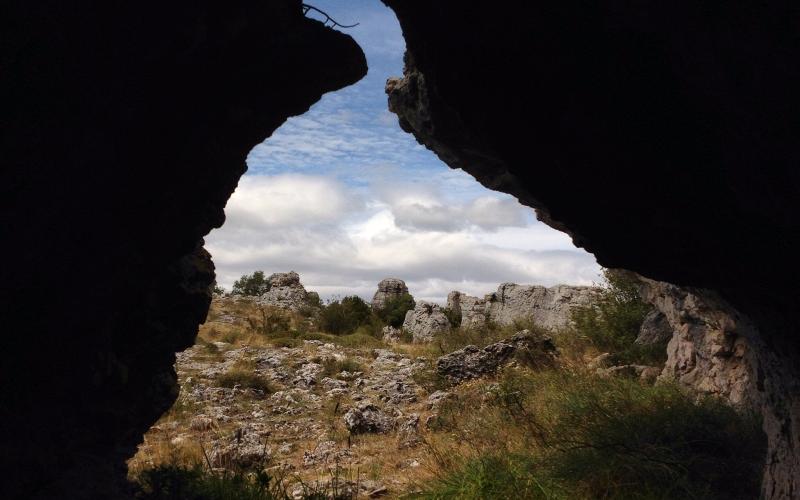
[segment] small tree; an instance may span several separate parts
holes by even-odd
[[[385,302],[384,307],[377,312],[377,314],[383,324],[397,328],[401,327],[404,321],[407,311],[414,309],[416,304],[412,296],[406,292],[399,296],[390,298]]]
[[[322,311],[320,315],[320,327],[322,330],[335,335],[342,335],[352,333],[360,326],[370,324],[372,317],[372,312],[370,307],[364,300],[357,296],[347,296],[342,299],[331,301]]]
[[[630,274],[607,269],[603,271],[605,283],[598,299],[593,306],[575,308],[572,312],[572,319],[577,333],[587,338],[599,349],[611,352],[617,362],[633,362],[658,361],[664,346],[639,346],[634,344],[645,316],[653,307],[644,302],[639,295],[636,279]]]
[[[259,270],[254,272],[252,275],[244,275],[238,280],[234,282],[232,289],[232,293],[236,295],[259,296],[270,290],[270,283],[265,279],[264,272]]]

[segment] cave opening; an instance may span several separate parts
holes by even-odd
[[[226,4],[202,1],[194,5],[82,4],[65,8],[19,1],[3,5],[0,87],[5,118],[2,122],[2,301],[7,325],[0,418],[2,498],[129,498],[125,465],[148,430],[165,435],[165,455],[182,441],[169,420],[149,429],[166,411],[201,417],[177,395],[177,383],[202,382],[202,371],[175,379],[175,353],[190,348],[225,368],[227,349],[210,342],[192,347],[200,323],[237,327],[210,297],[214,268],[202,238],[224,221],[223,209],[244,172],[247,153],[291,116],[301,116],[325,94],[353,85],[368,73],[363,52],[351,38],[306,16],[300,0],[273,0]],[[671,330],[665,373],[684,386],[754,410],[769,441],[760,497],[793,498],[800,489],[800,375],[798,364],[796,271],[798,178],[797,11],[791,3],[706,5],[647,2],[627,6],[522,2],[479,4],[382,0],[397,14],[409,52],[407,72],[388,89],[402,128],[454,168],[461,168],[493,190],[510,194],[608,267],[629,269],[645,276],[641,296],[659,312],[648,317],[650,331]],[[295,192],[299,181],[317,181],[316,191],[307,185],[305,206],[268,220],[239,205],[239,225],[289,225],[302,216],[318,217],[317,236],[337,226],[331,216],[361,205],[384,211],[393,242],[425,226],[452,227],[454,216],[442,218],[442,206],[464,204],[449,190],[411,199],[396,201],[365,196],[374,182],[284,173],[270,184]],[[488,401],[516,403],[512,391],[464,392],[483,383],[474,381],[456,390],[470,401],[458,411],[458,400],[418,401],[423,410],[393,416],[395,428],[427,428],[428,404],[455,408],[451,416],[471,416]],[[435,352],[373,356],[379,345],[360,359],[311,360],[323,370],[356,373],[377,364],[398,377],[421,358],[437,362],[450,343]],[[342,423],[341,407],[276,389],[284,432],[300,432],[290,406],[321,404],[322,420]],[[254,445],[253,457],[264,456],[264,442],[252,443],[250,431],[216,427],[224,417],[193,422],[197,431],[224,437],[231,446]],[[266,357],[237,365],[237,370],[291,369],[289,383],[319,370],[297,360]],[[756,459],[726,466],[725,474],[698,474],[741,489],[723,497],[747,496],[741,479],[751,472]],[[509,462],[487,459],[459,469],[461,478],[507,477]],[[224,268],[242,259],[215,242],[221,278],[228,281],[257,267]],[[470,229],[482,227],[482,216],[512,199],[486,194],[495,201],[472,205]],[[287,319],[255,311],[241,325],[280,329]],[[235,377],[231,387],[210,390],[204,402],[215,407],[240,394]],[[350,16],[350,4],[319,4],[344,24],[369,21]],[[312,450],[287,449],[318,464],[338,453],[328,445]],[[413,448],[388,446],[408,470],[417,470]],[[249,177],[241,182],[242,191],[277,193]],[[436,298],[449,284],[426,283],[421,296]],[[320,376],[333,392],[357,381]],[[466,365],[449,357],[441,365],[450,378]],[[472,312],[480,297],[458,296],[461,312]],[[361,416],[378,417],[384,400],[359,409]],[[464,430],[463,422],[433,420],[432,427]],[[401,400],[409,378],[388,386]],[[497,434],[517,443],[539,433]],[[343,113],[334,125],[346,131],[354,117]],[[478,308],[490,317],[497,302],[487,298]],[[712,425],[699,434],[720,436],[726,425]],[[441,379],[409,380],[434,390]],[[321,198],[340,210],[310,209]],[[739,451],[752,441],[740,438],[726,443]],[[381,239],[362,225],[359,235],[379,243]],[[369,442],[385,450],[379,439],[357,437],[356,446]],[[295,337],[283,337],[286,349],[301,349]],[[576,387],[569,381],[549,379],[549,387]],[[685,412],[663,423],[691,423]],[[530,470],[528,454],[511,469]],[[257,421],[251,402],[237,406]],[[202,387],[187,387],[181,394],[206,394]],[[620,375],[643,375],[631,364]],[[406,264],[415,252],[399,249]],[[506,433],[519,428],[485,426]]]
[[[568,235],[538,221],[533,211],[508,194],[487,189],[465,171],[451,168],[404,130],[386,106],[387,79],[402,74],[405,46],[395,13],[378,2],[337,3],[319,1],[315,5],[334,20],[356,18],[359,24],[347,30],[365,52],[370,72],[356,84],[325,95],[304,114],[289,119],[246,157],[248,169],[225,206],[226,223],[204,238],[216,266],[215,293],[208,316],[193,346],[179,354],[176,365],[181,393],[172,408],[145,434],[144,442],[129,463],[131,477],[140,481],[159,466],[192,464],[224,476],[232,471],[261,471],[297,495],[331,494],[340,481],[344,497],[403,492],[420,486],[419,464],[453,473],[453,465],[437,464],[434,455],[444,450],[475,459],[475,455],[448,444],[427,454],[418,450],[425,437],[455,423],[437,412],[454,411],[445,401],[456,393],[468,403],[477,403],[474,394],[457,389],[466,358],[453,358],[459,375],[440,375],[439,365],[472,343],[483,349],[542,349],[539,334],[554,335],[566,366],[577,362],[590,376],[640,380],[645,389],[637,397],[696,413],[697,423],[717,411],[717,422],[740,434],[739,461],[720,461],[719,467],[740,467],[744,479],[735,491],[749,495],[758,489],[764,438],[751,420],[742,421],[726,407],[696,405],[678,390],[665,396],[651,387],[665,368],[667,344],[675,325],[637,290],[626,313],[637,317],[630,343],[651,336],[651,344],[630,349],[595,338],[586,342],[584,330],[573,329],[572,309],[598,307],[599,283],[622,295],[648,285],[634,275],[605,275],[591,254],[575,247]],[[325,313],[355,298],[372,308],[372,320],[347,330]],[[552,397],[606,397],[620,386],[587,386],[585,379],[562,379]],[[512,452],[544,448],[510,425],[511,433],[497,429],[494,443],[484,445],[482,460],[498,450],[499,437],[520,440]],[[493,384],[519,383],[503,361],[486,381],[471,374],[492,391]],[[411,300],[396,318],[385,318],[381,308],[399,292]],[[416,331],[420,323],[434,323],[437,315],[447,321],[449,334]],[[508,415],[526,423],[531,387],[518,392],[521,412]],[[666,418],[659,407],[642,408],[641,420]],[[562,408],[557,420],[598,418]],[[465,438],[476,422],[462,421],[452,432]],[[259,293],[242,292],[262,271]],[[544,295],[515,306],[518,294]],[[507,461],[505,468],[534,467],[522,461]],[[556,303],[567,305],[555,314],[540,312]],[[525,475],[501,478],[504,482],[528,481]],[[630,425],[629,415],[618,415],[618,425]],[[675,494],[694,493],[693,484]],[[535,341],[521,336],[533,329]],[[736,394],[733,403],[741,404],[745,396]],[[420,303],[432,305],[418,315]],[[374,470],[362,475],[361,465]],[[483,413],[475,421],[488,423]]]

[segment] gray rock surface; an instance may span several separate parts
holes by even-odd
[[[345,426],[351,434],[376,433],[385,433],[391,431],[395,425],[395,419],[387,414],[377,406],[368,400],[360,402],[353,408],[347,411],[343,418]]]
[[[437,372],[452,383],[457,383],[495,373],[502,366],[510,362],[518,355],[524,355],[535,364],[548,365],[554,362],[556,354],[556,349],[551,338],[545,335],[527,330],[522,330],[511,337],[489,345],[481,349],[473,345],[469,345],[461,349],[438,358],[436,365]]]
[[[408,288],[403,280],[396,278],[385,278],[378,283],[378,289],[374,295],[371,303],[373,310],[381,310],[385,305],[387,300],[399,297],[408,292]]]
[[[672,327],[664,314],[655,308],[645,316],[635,343],[643,345],[648,345],[666,343],[672,338],[673,334]]]
[[[400,342],[402,334],[402,329],[395,328],[391,326],[385,326],[382,330],[382,340],[388,344],[392,344]]]
[[[504,325],[512,324],[514,320],[532,319],[536,325],[555,330],[566,326],[570,323],[571,311],[574,307],[591,305],[599,292],[599,288],[582,286],[558,285],[549,288],[535,285],[520,285],[512,283],[504,283],[499,286],[497,292],[486,295],[483,299],[452,291],[448,296],[448,308],[462,315],[461,326],[467,328],[479,327],[489,321]]]
[[[442,311],[439,305],[423,301],[418,301],[414,309],[407,312],[403,325],[403,329],[411,333],[415,343],[432,342],[436,335],[449,331],[450,325],[449,320]]]
[[[285,273],[275,273],[269,276],[268,281],[270,285],[269,290],[256,299],[259,304],[273,306],[285,309],[295,310],[317,304],[320,297],[314,292],[308,293],[301,283],[299,275],[293,271]]]
[[[763,416],[763,428],[768,440],[768,456],[765,472],[765,485],[791,485],[800,475],[800,387],[797,381],[799,369],[787,366],[774,351],[765,345],[762,334],[750,318],[740,312],[712,291],[681,287],[640,277],[642,285],[639,291],[646,302],[653,304],[664,316],[674,332],[667,346],[668,358],[660,378],[669,380],[674,379],[698,391],[726,398],[737,406],[759,410]],[[782,494],[771,493],[771,498],[783,498]]]

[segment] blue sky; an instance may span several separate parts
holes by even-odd
[[[318,291],[325,298],[355,294],[370,299],[378,280],[390,276],[405,279],[416,298],[443,302],[448,291],[456,289],[481,296],[494,290],[501,281],[550,285],[558,283],[587,284],[598,280],[599,268],[591,255],[574,247],[568,237],[538,222],[532,209],[521,206],[513,197],[485,189],[466,173],[451,169],[399,128],[396,117],[388,111],[384,89],[386,77],[402,75],[404,43],[395,15],[378,0],[318,1],[313,4],[343,24],[361,23],[355,28],[341,30],[353,36],[367,55],[369,74],[355,85],[326,95],[304,115],[291,118],[269,138],[252,150],[247,160],[249,170],[226,207],[227,223],[205,239],[217,267],[218,282],[227,288],[241,275],[260,268],[267,273],[296,270],[306,288]]]

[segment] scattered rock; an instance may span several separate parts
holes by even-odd
[[[467,380],[495,373],[498,368],[508,363],[517,355],[525,355],[532,364],[548,365],[553,363],[556,355],[556,349],[551,338],[545,335],[527,330],[522,330],[510,338],[489,345],[481,349],[472,345],[438,358],[436,365],[437,372],[448,379],[452,383],[460,383]]]
[[[386,278],[379,282],[377,291],[374,295],[371,303],[373,310],[379,310],[384,308],[387,301],[401,296],[404,294],[408,293],[408,288],[403,280],[395,278]]]
[[[597,373],[602,376],[614,376],[632,378],[638,378],[649,383],[655,382],[661,372],[662,368],[644,365],[626,365],[614,366],[607,368],[598,369]]]
[[[456,397],[453,393],[440,390],[438,390],[433,393],[429,395],[426,401],[428,411],[429,410],[436,410],[446,401],[455,399]]]
[[[350,409],[343,417],[345,426],[352,434],[375,433],[385,433],[391,431],[394,426],[394,420],[374,404],[367,400],[358,403],[355,407]]]
[[[394,344],[400,342],[402,334],[402,330],[391,326],[385,326],[382,330],[382,339],[385,343],[390,344]]]
[[[403,329],[411,333],[414,343],[431,342],[436,336],[449,330],[450,326],[449,320],[442,311],[439,305],[423,301],[418,301],[414,309],[407,311],[403,325]]]

